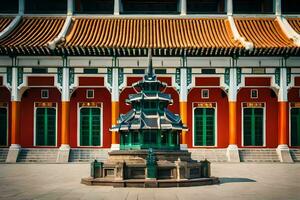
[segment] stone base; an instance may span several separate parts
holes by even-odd
[[[229,145],[227,149],[227,154],[228,162],[240,162],[239,150],[238,149],[237,145]]]
[[[175,180],[171,179],[157,180],[137,179],[125,180],[117,181],[113,179],[102,178],[98,178],[94,179],[90,177],[88,178],[83,178],[81,179],[81,183],[87,185],[111,186],[116,187],[130,187],[149,188],[170,187],[185,187],[196,186],[209,185],[221,183],[217,177],[203,178],[199,178],[183,180]]]
[[[180,150],[182,150],[187,151],[188,149],[187,144],[180,144]]]
[[[118,151],[110,151],[108,159],[102,163],[100,162],[93,162],[91,165],[91,177],[82,179],[82,183],[89,185],[110,185],[116,187],[177,187],[210,184],[217,183],[216,178],[210,179],[210,163],[206,160],[199,162],[191,159],[191,153],[187,151],[177,150],[154,150],[150,152],[147,150],[120,150]],[[153,163],[149,165],[149,159]]]
[[[64,145],[65,144],[61,145],[61,146],[58,151],[57,158],[56,162],[59,163],[68,163],[69,159],[70,150],[70,146],[68,145]]]
[[[6,163],[16,163],[20,152],[21,150],[21,146],[17,144],[11,144],[11,146],[9,148],[8,155],[7,153]]]
[[[293,160],[291,156],[290,151],[287,145],[279,145],[276,150],[279,158],[280,162],[289,163],[293,163]]]
[[[112,144],[110,150],[113,151],[120,150],[120,144]]]

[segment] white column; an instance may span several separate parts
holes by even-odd
[[[112,78],[111,98],[112,106],[112,123],[111,125],[113,126],[117,124],[117,120],[119,116],[119,71],[116,58],[115,57],[113,61]],[[120,144],[119,137],[119,133],[115,131],[111,132],[112,136],[111,150],[120,150]]]
[[[74,0],[68,0],[67,5],[67,15],[73,15],[74,9]]]
[[[186,15],[187,13],[187,0],[180,0],[180,14],[182,15]]]
[[[231,15],[229,16],[233,15],[233,0],[227,0],[226,8],[227,10],[227,15]]]
[[[67,67],[63,67],[63,73],[62,77],[63,75],[62,84],[62,93],[61,100],[64,101],[70,101],[70,97],[69,82],[69,68]]]
[[[120,1],[122,0],[114,0],[114,15],[119,15],[120,13]]]
[[[18,87],[18,69],[16,66],[16,60],[14,57],[12,61],[13,63],[12,70],[12,74],[11,95],[11,118],[10,116],[11,122],[10,128],[11,134],[11,144],[6,158],[6,162],[9,163],[15,163],[17,160],[21,147],[19,143],[20,141],[20,95]]]
[[[237,68],[234,67],[235,68],[231,67],[233,68],[230,68],[230,81],[228,93],[228,101],[231,101],[236,102],[237,98]]]
[[[13,68],[12,66],[12,77],[11,92],[11,101],[20,101],[20,97],[18,87],[18,68],[14,66]]]
[[[237,126],[236,119],[237,111],[236,113],[237,107],[237,91],[238,87],[237,86],[237,76],[236,59],[232,59],[232,62],[229,75],[230,79],[228,95],[229,119],[229,145],[227,149],[227,157],[229,162],[240,162],[239,152],[237,144],[237,132],[236,130]]]
[[[281,68],[280,69],[280,86],[278,94],[278,101],[283,102],[284,100],[284,102],[288,101],[287,88],[288,90],[287,85],[287,68],[283,67]]]
[[[275,0],[275,14],[277,15],[281,15],[282,14],[281,7],[281,0]]]
[[[288,94],[287,89],[288,91],[287,80],[287,70],[285,67],[281,67],[283,68],[280,68],[280,86],[278,96],[278,134],[279,140],[278,142],[279,144],[276,150],[280,160],[282,162],[292,163],[294,161],[293,160],[290,153],[288,145],[288,135],[287,137],[288,131],[288,109],[289,105],[288,100]]]
[[[180,67],[180,97],[179,95],[180,99],[180,102],[187,102],[187,69],[186,67],[182,67],[181,69]]]
[[[19,9],[19,15],[23,15],[24,14],[25,0],[19,0],[19,5],[18,3]]]
[[[69,125],[69,121],[70,115],[69,117],[70,105],[70,99],[69,78],[69,68],[67,62],[68,62],[67,58],[63,58],[64,65],[63,66],[62,75],[62,79],[61,100],[61,145],[58,152],[56,162],[59,163],[67,163],[69,159],[70,150]]]
[[[186,60],[184,57],[183,61],[183,65],[180,69],[180,94],[179,98],[180,104],[180,114],[182,122],[185,125],[187,125],[187,113],[188,115],[187,108],[187,97],[188,93],[187,82],[187,71],[186,64]],[[187,142],[187,132],[188,131],[184,130],[181,132],[181,136],[180,149],[182,150],[186,150],[188,149]]]

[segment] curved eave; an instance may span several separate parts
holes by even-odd
[[[235,21],[236,26],[241,36],[247,40],[252,42],[254,46],[252,51],[245,52],[245,55],[256,56],[270,56],[291,55],[299,55],[299,47],[293,43],[293,41],[288,38],[284,33],[277,21],[273,18],[236,18]]]
[[[6,28],[10,25],[9,24],[13,21],[13,18],[11,17],[0,17],[0,32],[1,32]]]
[[[288,23],[289,23],[292,28],[296,33],[300,34],[300,18],[287,18]]]
[[[8,35],[0,41],[0,54],[5,54],[28,55],[53,55],[61,53],[57,50],[51,50],[47,47],[47,43],[53,40],[60,32],[64,24],[65,18],[59,17],[24,17],[15,29]]]

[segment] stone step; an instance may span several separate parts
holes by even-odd
[[[291,156],[295,163],[296,162],[300,162],[300,149],[290,149]]]
[[[189,149],[189,152],[191,152],[191,156],[193,160],[194,159],[200,161],[206,159],[210,161],[211,162],[227,162],[226,149]]]
[[[239,150],[240,158],[241,162],[280,162],[279,158],[277,154],[276,149],[241,149]]]
[[[96,160],[101,161],[103,161],[107,159],[108,157],[108,150],[110,149],[96,149],[98,150],[92,149],[71,149],[69,160],[69,162],[80,162],[87,163],[91,162],[96,159]]]
[[[8,152],[8,148],[2,148],[4,149],[0,149],[0,163],[2,163],[6,161],[7,156]]]
[[[58,149],[46,149],[42,148],[44,149],[21,149],[21,151],[18,157],[17,162],[32,163],[55,163],[57,158]]]

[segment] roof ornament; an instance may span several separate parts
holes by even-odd
[[[154,80],[156,77],[154,73],[153,72],[152,56],[152,50],[150,47],[148,50],[148,68],[147,75],[145,75],[145,79],[148,80]]]

